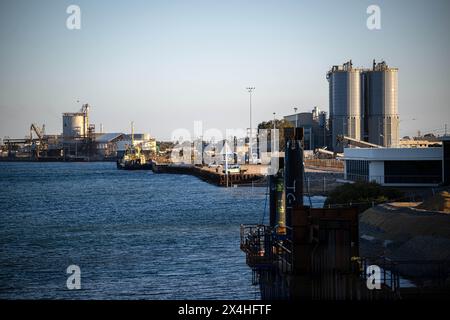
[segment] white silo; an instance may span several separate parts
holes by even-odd
[[[338,146],[336,143],[338,135],[343,135],[357,139],[361,139],[361,99],[360,76],[361,69],[353,68],[351,60],[341,66],[333,66],[331,70],[327,73],[327,78],[329,82],[330,126],[332,137],[332,148],[337,151],[342,151],[342,146]]]
[[[398,102],[398,68],[389,68],[384,61],[377,64],[374,61],[372,70],[368,70],[364,71],[361,77],[363,85],[363,93],[364,97],[362,105],[362,109],[365,117],[364,124],[364,130],[366,138],[368,142],[388,147],[397,146],[399,142],[399,125]]]
[[[85,137],[87,133],[87,125],[88,127],[86,116],[84,113],[63,113],[63,139],[66,141]]]

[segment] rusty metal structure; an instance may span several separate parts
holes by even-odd
[[[352,289],[360,286],[358,255],[359,257],[358,214],[357,208],[345,208],[319,209],[304,205],[303,200],[304,169],[303,162],[303,128],[296,128],[285,131],[286,150],[284,159],[280,157],[279,171],[270,178],[270,225],[241,226],[241,248],[246,254],[247,264],[253,269],[255,282],[259,283],[262,299],[354,299],[359,291]]]
[[[241,250],[245,252],[247,265],[253,270],[252,284],[259,285],[262,299],[267,300],[389,300],[421,296],[425,293],[427,298],[448,296],[449,291],[448,280],[450,276],[450,261],[392,261],[384,257],[371,258],[361,257],[359,251],[358,208],[349,206],[333,208],[313,208],[303,203],[304,166],[303,157],[303,132],[302,127],[285,131],[285,158],[280,158],[279,171],[270,177],[270,218],[269,225],[241,225]],[[372,280],[368,267],[373,265],[380,267],[379,289],[370,289],[367,282]],[[410,279],[405,286],[405,275]]]

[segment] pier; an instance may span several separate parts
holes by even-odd
[[[268,187],[267,168],[265,165],[242,165],[242,170],[240,174],[235,173],[226,175],[221,169],[214,168],[210,168],[206,166],[200,166],[185,164],[159,163],[153,162],[152,171],[157,174],[163,173],[174,174],[182,174],[193,175],[206,182],[220,186],[226,187],[239,186],[251,186]],[[304,178],[303,191],[304,195],[315,196],[325,196],[332,191],[338,186],[342,185],[344,176],[342,168],[330,167],[326,165],[317,165],[311,166],[306,162]]]
[[[257,170],[253,170],[244,167],[241,173],[226,174],[222,172],[222,169],[205,167],[192,165],[174,164],[161,164],[153,163],[152,167],[152,171],[157,174],[163,173],[170,174],[184,174],[196,176],[202,180],[220,186],[227,186],[251,184],[260,184],[265,185],[265,176]]]

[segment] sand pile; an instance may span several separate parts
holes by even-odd
[[[450,192],[446,191],[442,191],[427,199],[420,205],[416,208],[435,211],[440,211],[448,213],[450,213]]]
[[[445,213],[434,211],[429,211],[408,207],[385,205],[381,205],[369,209],[360,215],[361,254],[370,256],[382,254],[395,259],[439,260],[446,259],[450,259],[450,215]]]

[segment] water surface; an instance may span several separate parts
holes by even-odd
[[[153,174],[147,171],[121,171],[116,169],[114,163],[0,163],[0,298],[16,298],[163,299],[259,299],[258,289],[251,285],[251,271],[245,264],[245,256],[239,251],[239,224],[259,222],[262,218],[265,202],[264,188],[220,188],[186,175]],[[76,263],[81,269],[81,290],[68,290],[66,286],[66,267]]]
[[[0,163],[0,298],[19,299],[259,299],[259,288],[251,285],[251,270],[245,265],[245,257],[239,248],[239,224],[268,222],[266,188],[253,188],[249,187],[225,188],[214,186],[189,175],[154,174],[148,171],[127,171],[117,170],[114,163]],[[73,263],[81,268],[81,290],[68,290],[66,268]]]

